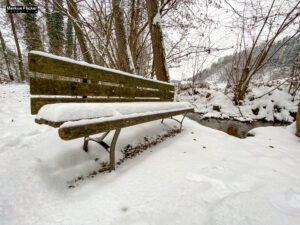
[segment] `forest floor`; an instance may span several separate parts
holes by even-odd
[[[28,84],[0,84],[0,225],[38,225],[55,224],[59,225],[106,224],[163,224],[176,224],[247,225],[251,224],[300,225],[300,139],[295,136],[295,123],[285,127],[271,127],[255,128],[250,132],[255,136],[244,139],[236,138],[220,131],[205,127],[187,118],[184,123],[182,133],[176,133],[176,121],[168,120],[163,123],[156,121],[122,129],[117,145],[117,160],[123,162],[112,172],[96,173],[108,159],[108,154],[95,144],[91,143],[89,154],[82,150],[82,139],[64,141],[59,138],[57,129],[34,123],[34,116],[30,115],[30,102]],[[142,153],[123,161],[126,152],[141,145],[152,146]],[[218,101],[218,97],[214,96],[214,101]],[[162,143],[160,137],[166,137]]]

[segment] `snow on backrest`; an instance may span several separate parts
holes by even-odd
[[[36,114],[42,105],[61,102],[120,102],[143,101],[173,101],[174,95],[174,85],[164,82],[156,81],[120,71],[78,61],[64,57],[54,55],[38,51],[31,51],[28,56],[29,71],[35,72],[35,76],[30,78],[30,93],[33,95],[39,95],[39,98],[31,98],[31,110],[32,114]],[[82,96],[88,96],[83,99]],[[37,74],[36,72],[44,74]]]

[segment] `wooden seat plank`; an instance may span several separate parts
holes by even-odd
[[[52,79],[38,78],[30,78],[30,94],[37,95],[54,95],[83,96],[106,96],[110,97],[114,96],[119,97],[132,97],[130,98],[139,97],[160,97],[164,99],[173,99],[173,93],[171,92],[159,90],[160,91],[149,90],[134,88],[130,88],[114,86],[102,85],[91,83],[83,83],[71,81],[56,80]]]
[[[59,136],[64,140],[69,140],[81,137],[83,137],[112,130],[131,126],[155,120],[167,118],[173,116],[184,114],[189,112],[193,112],[195,110],[192,108],[188,108],[190,109],[185,109],[170,111],[163,113],[156,113],[149,115],[141,116],[137,116],[130,118],[111,120],[98,123],[90,123],[83,125],[67,127],[60,128],[59,131]]]

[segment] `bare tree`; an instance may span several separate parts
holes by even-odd
[[[123,15],[123,19],[119,16],[114,18],[114,11],[113,2],[118,2],[119,0],[114,1],[102,0],[87,0],[77,1],[74,8],[76,7],[75,14],[71,12],[70,7],[71,3],[75,4],[74,0],[67,0],[69,10],[62,8],[60,9],[64,15],[71,19],[77,26],[75,33],[80,47],[82,47],[82,42],[85,42],[86,50],[81,53],[89,51],[90,57],[96,64],[112,68],[120,69],[124,65],[123,60],[128,57],[121,57],[122,51],[130,52],[132,59],[135,71],[140,75],[147,77],[152,77],[155,63],[157,57],[153,57],[155,51],[152,50],[152,41],[147,8],[148,1],[134,0],[122,0],[121,15]],[[193,10],[194,1],[201,4],[202,0],[161,0],[159,5],[159,14],[155,14],[152,19],[157,15],[157,19],[160,16],[164,18],[164,28],[180,31],[182,36],[179,40],[168,40],[168,35],[166,31],[165,46],[165,61],[164,65],[175,62],[174,64],[180,62],[180,60],[198,52],[206,53],[212,49],[206,48],[199,48],[199,46],[189,46],[192,42],[186,40],[185,36],[188,32],[189,27],[198,30],[197,23],[203,24],[207,19],[207,13],[201,21],[198,17],[201,7],[197,7],[197,10]],[[117,28],[116,24],[124,24],[124,31],[125,35],[120,35],[121,29]],[[129,45],[129,51],[126,46],[126,40]],[[156,23],[155,27],[151,24],[154,29],[160,23]],[[123,23],[116,22],[119,18]],[[162,69],[167,71],[166,66]],[[131,65],[131,63],[126,63],[125,65]],[[123,40],[122,45],[119,39]],[[164,49],[159,46],[158,49]],[[180,21],[184,19],[184,23]]]
[[[200,51],[205,53],[208,48],[199,48],[190,41],[186,41],[185,36],[189,31],[189,28],[195,29],[199,29],[198,24],[203,24],[205,20],[200,20],[200,10],[203,5],[198,7],[202,0],[159,0],[154,1],[131,0],[82,0],[78,1],[72,0],[67,0],[61,5],[62,0],[34,0],[39,7],[39,12],[36,16],[37,21],[41,30],[42,41],[46,50],[53,52],[61,47],[51,48],[49,33],[51,20],[50,16],[54,9],[72,22],[74,29],[74,40],[80,48],[76,51],[76,44],[72,45],[70,36],[70,44],[67,48],[69,57],[72,51],[76,59],[76,53],[86,62],[93,63],[103,66],[119,69],[123,67],[131,67],[123,70],[131,72],[135,72],[145,77],[152,77],[156,76],[158,80],[169,80],[167,65],[178,65],[183,58],[187,58]],[[151,12],[153,14],[148,17],[148,9],[147,4],[151,5],[153,1],[155,6]],[[172,34],[167,32],[171,30],[180,33],[180,38],[172,38]],[[18,35],[24,36],[24,30],[19,29]],[[65,51],[61,51],[54,54],[63,54]],[[163,18],[163,23],[160,23],[159,17]],[[163,37],[162,28],[166,31]],[[13,15],[16,23],[17,15]],[[70,25],[68,33],[71,34]],[[63,41],[61,36],[58,41]],[[197,4],[197,10],[193,7]],[[130,56],[131,55],[133,64],[131,63]],[[213,0],[209,2],[216,2]],[[121,8],[119,4],[121,1]]]
[[[260,1],[253,0],[240,2],[235,1],[235,6],[227,0],[225,0],[226,4],[228,5],[236,19],[235,25],[239,30],[237,45],[233,62],[227,71],[228,81],[233,91],[235,104],[239,104],[240,100],[244,99],[249,87],[250,82],[254,75],[264,67],[280,49],[288,41],[300,32],[299,27],[299,1],[273,0],[266,1],[262,5]],[[276,40],[282,36],[288,29],[291,36],[285,40],[282,44],[273,51],[270,51]]]
[[[8,72],[9,78],[12,82],[14,79],[13,75],[10,68],[10,65],[7,52],[6,46],[2,35],[1,30],[0,31],[0,40],[3,53],[4,57],[4,58]]]

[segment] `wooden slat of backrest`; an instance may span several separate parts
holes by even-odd
[[[174,94],[172,92],[164,91],[159,91],[149,90],[134,88],[130,88],[114,86],[103,85],[87,83],[82,83],[70,81],[56,80],[52,79],[36,78],[30,78],[30,94],[37,95],[51,95],[84,96],[82,95],[89,96],[126,97],[132,98],[137,97],[158,97],[164,99],[172,99]]]
[[[157,82],[150,80],[124,74],[124,72],[113,71],[106,68],[94,65],[83,65],[81,64],[63,57],[54,57],[50,55],[48,57],[46,53],[30,52],[28,56],[29,71],[35,72],[70,77],[74,77],[83,79],[87,79],[95,81],[100,81],[121,84],[132,87],[138,87],[153,88],[163,90],[167,90],[174,91],[174,86],[170,84],[165,83]]]
[[[142,102],[167,101],[171,101],[174,99],[150,99],[144,98],[140,99],[128,98],[31,98],[31,114],[35,115],[36,114],[38,113],[39,109],[43,106],[47,104],[62,103],[71,103],[69,102],[83,103],[87,102],[92,103],[92,102],[99,103],[103,102],[101,103],[107,102],[105,103],[114,102]]]

